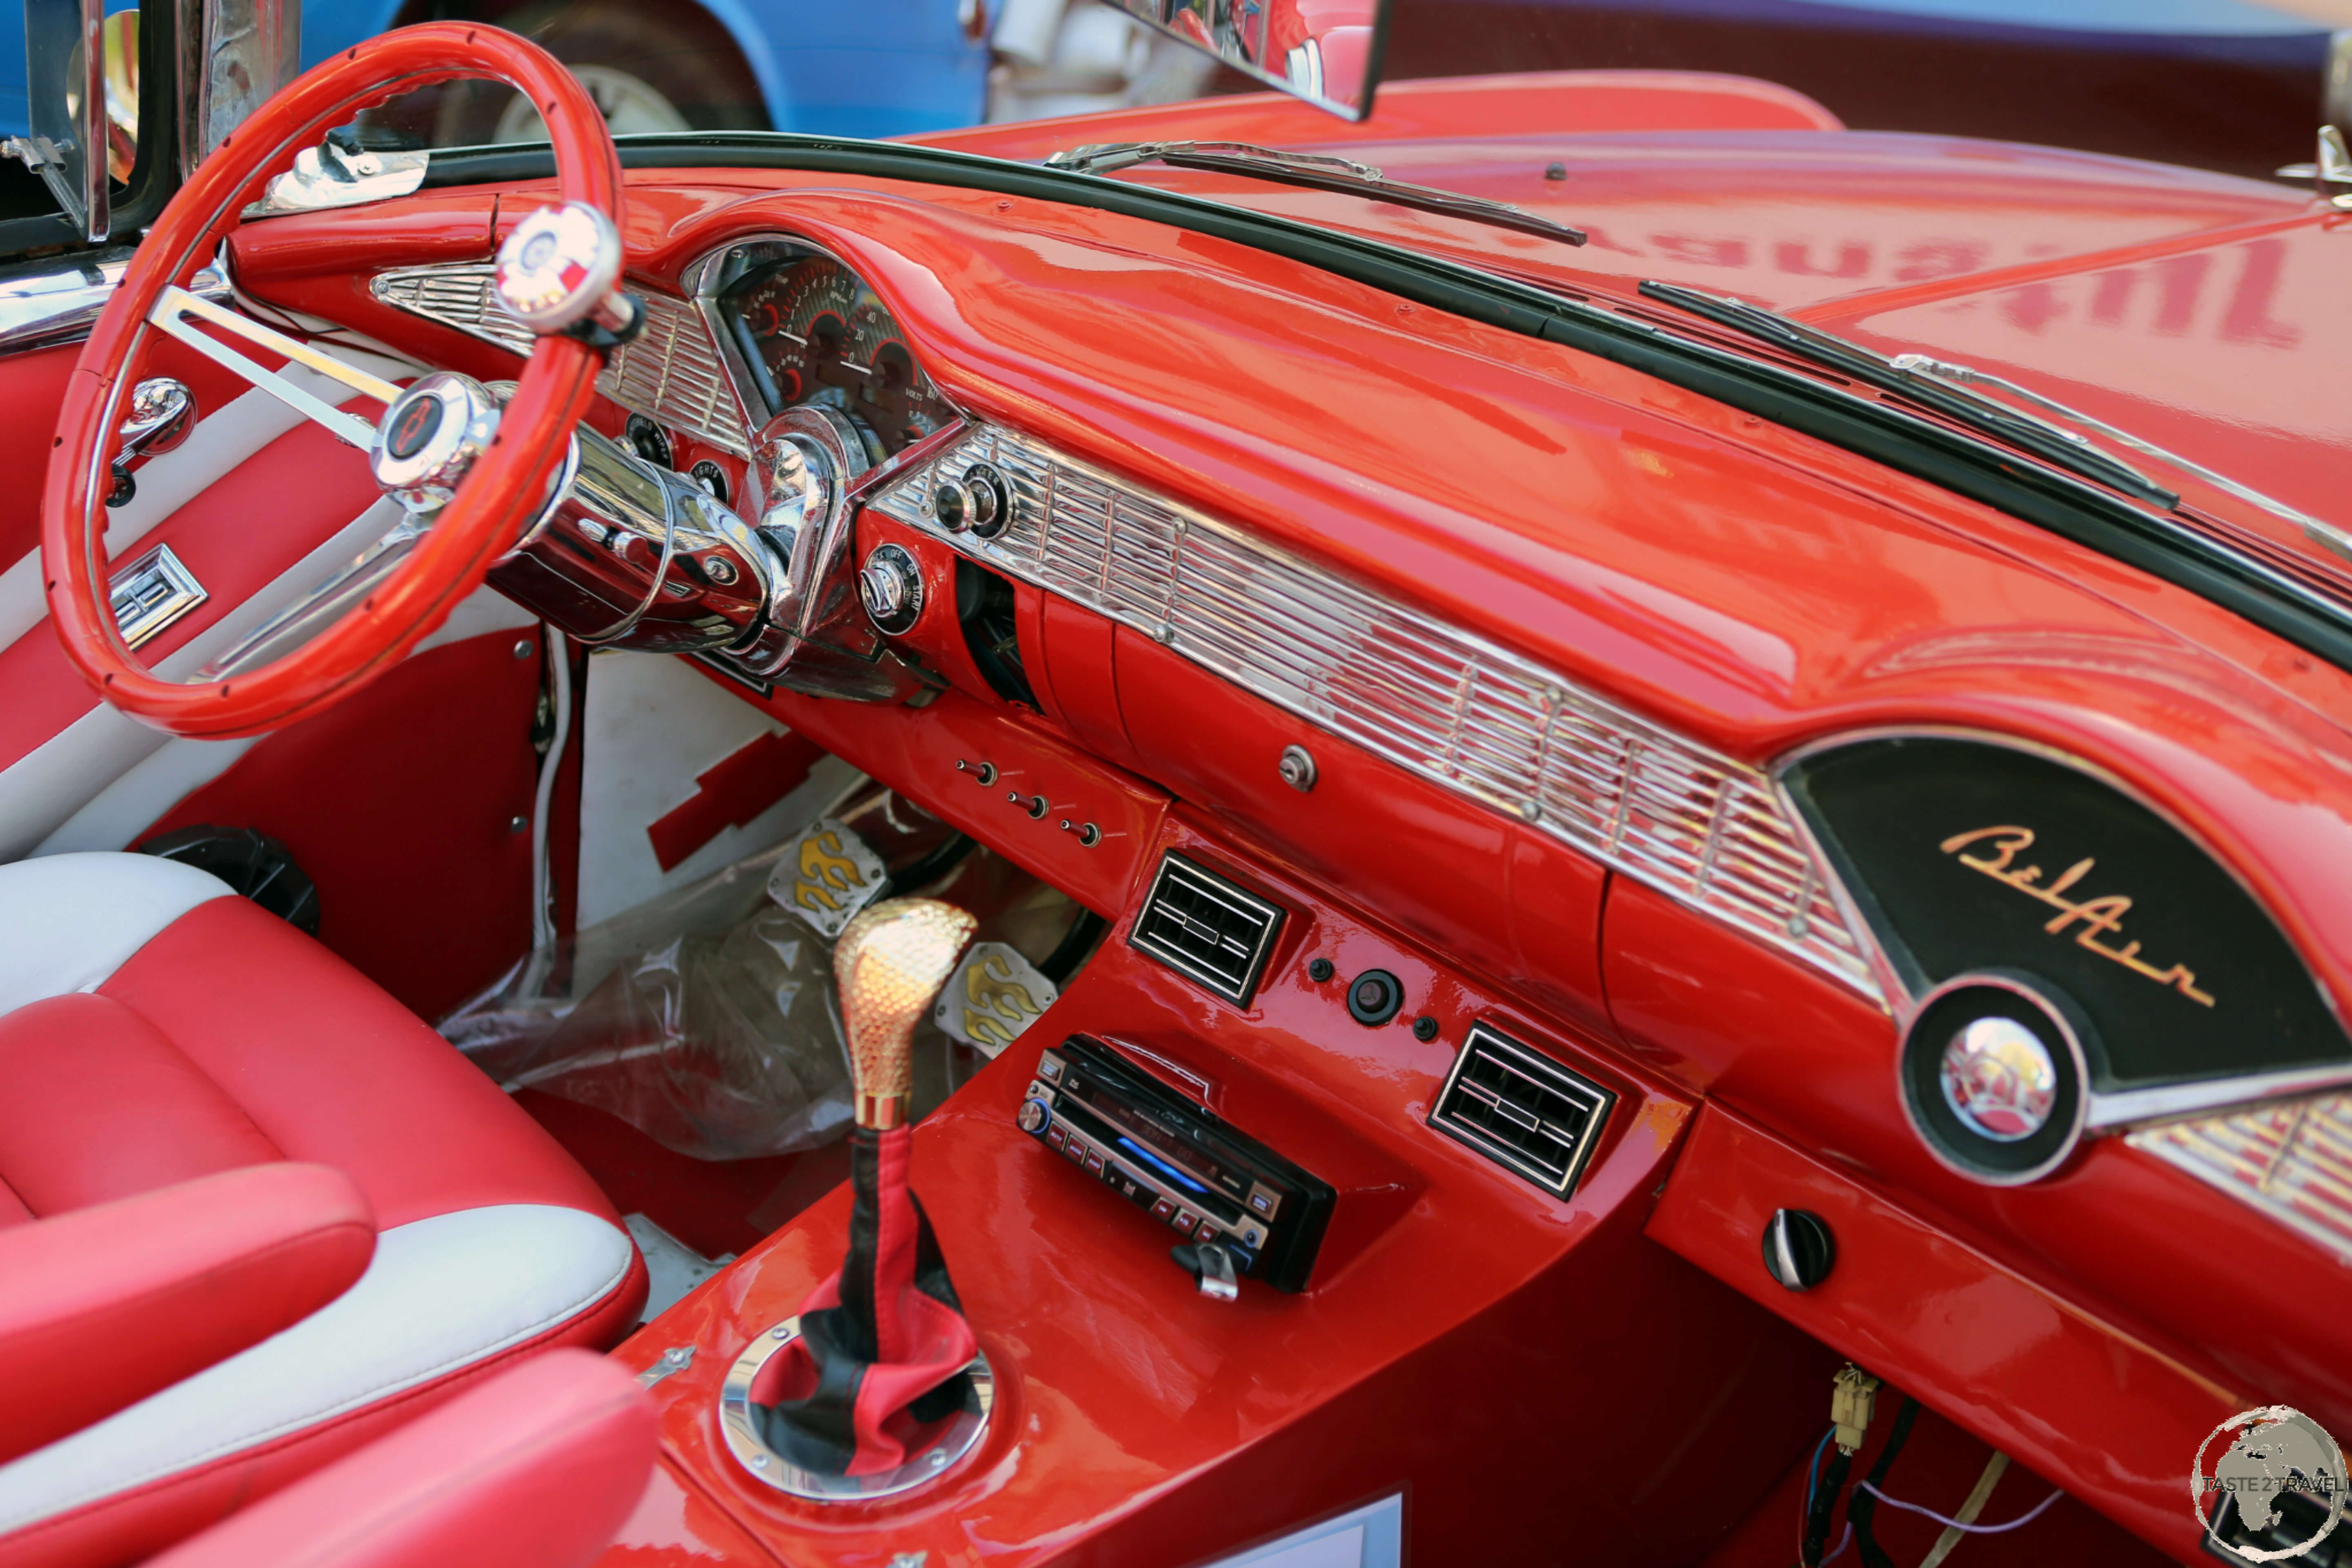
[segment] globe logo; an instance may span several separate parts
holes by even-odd
[[[2327,1537],[2343,1514],[2346,1475],[2342,1453],[2331,1436],[2307,1415],[2283,1405],[2244,1411],[2220,1424],[2200,1447],[2191,1474],[2191,1497],[2210,1545],[2227,1556],[2253,1563],[2299,1558]],[[2299,1494],[2319,1506],[2321,1522],[2287,1545],[2270,1547],[2234,1544],[2221,1534],[2232,1510],[2244,1533],[2259,1539],[2285,1522],[2279,1500],[2287,1493]]]

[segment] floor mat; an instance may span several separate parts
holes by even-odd
[[[849,1154],[845,1142],[801,1153],[730,1162],[705,1162],[672,1152],[616,1117],[543,1092],[525,1089],[513,1098],[572,1155],[624,1214],[643,1214],[682,1245],[705,1257],[744,1251],[848,1178]]]

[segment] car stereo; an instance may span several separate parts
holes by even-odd
[[[1016,1120],[1021,1129],[1190,1241],[1222,1244],[1237,1272],[1293,1293],[1305,1288],[1334,1204],[1333,1187],[1219,1119],[1095,1039],[1075,1036],[1044,1052]]]

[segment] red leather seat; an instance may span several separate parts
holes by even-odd
[[[644,1265],[604,1196],[562,1149],[438,1036],[325,949],[199,870],[152,857],[85,853],[0,865],[0,1226],[56,1215],[234,1168],[283,1160],[329,1165],[349,1175],[373,1211],[378,1234],[373,1259],[350,1290],[276,1336],[0,1468],[0,1563],[15,1568],[125,1563],[151,1553],[382,1432],[521,1355],[556,1344],[610,1345],[633,1324],[646,1290]]]

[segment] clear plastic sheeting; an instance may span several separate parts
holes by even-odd
[[[713,1161],[780,1154],[814,1147],[842,1133],[851,1114],[848,1073],[831,971],[832,942],[767,896],[768,876],[787,845],[740,862],[703,881],[642,904],[563,943],[548,962],[527,965],[511,986],[445,1021],[443,1034],[508,1090],[537,1089],[614,1115],[678,1152]]]
[[[779,900],[794,885],[804,834],[685,888],[656,897],[535,955],[497,989],[443,1021],[440,1032],[509,1093],[532,1089],[607,1112],[681,1154],[718,1162],[812,1150],[846,1134],[851,1110],[849,1075],[827,935]],[[924,891],[970,908],[982,919],[982,934],[1041,960],[1084,931],[1069,900],[884,791],[875,791],[810,828],[845,834],[892,870],[893,892]],[[987,1059],[927,1019],[915,1037],[915,1113],[935,1108]]]

